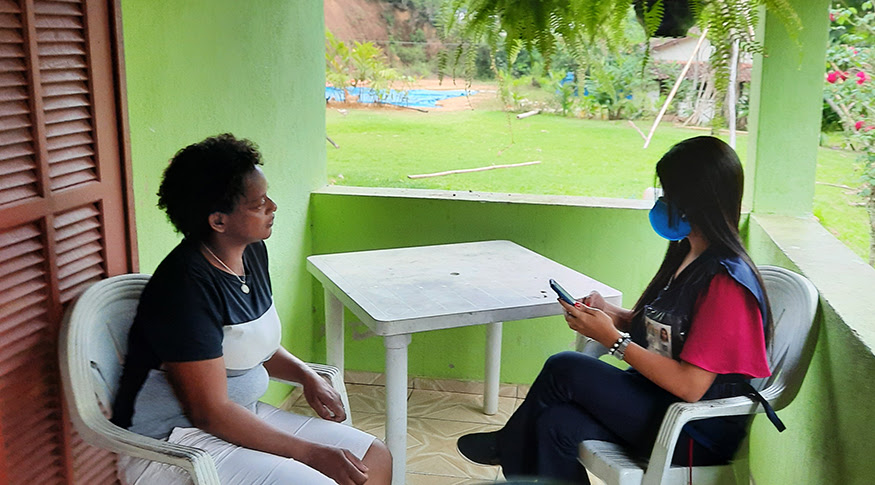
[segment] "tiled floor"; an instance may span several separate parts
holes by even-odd
[[[407,485],[440,485],[479,484],[504,480],[500,467],[478,466],[460,457],[455,444],[458,437],[471,432],[491,431],[499,428],[522,401],[528,386],[502,385],[499,394],[499,409],[497,414],[489,416],[482,413],[482,383],[413,378],[408,383],[408,404]],[[380,374],[349,371],[345,374],[354,426],[381,438],[385,438],[385,400],[384,377]],[[283,404],[284,408],[303,414],[313,414],[298,390]],[[601,483],[593,479],[594,484]]]

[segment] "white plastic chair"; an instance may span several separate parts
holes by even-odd
[[[762,265],[759,269],[762,276],[770,303],[774,322],[774,333],[767,351],[772,369],[772,377],[754,380],[751,384],[771,405],[776,411],[785,407],[796,397],[812,355],[816,338],[813,324],[818,302],[818,291],[806,278],[783,268]],[[765,413],[763,406],[747,396],[729,398],[688,403],[674,403],[667,410],[649,460],[629,454],[625,448],[615,443],[588,440],[581,443],[579,461],[586,469],[609,485],[630,485],[687,484],[690,468],[670,465],[674,450],[682,428],[687,422],[711,417]],[[732,465],[692,467],[693,484],[736,483]],[[581,350],[589,355],[598,356],[606,350],[596,342],[590,341]]]
[[[61,327],[59,347],[61,373],[65,398],[73,425],[82,438],[88,443],[114,452],[179,466],[190,473],[194,484],[219,485],[219,480],[212,457],[201,449],[171,443],[139,435],[112,424],[107,417],[112,407],[127,350],[127,336],[135,314],[140,295],[149,279],[149,275],[127,274],[104,279],[88,288],[67,312]],[[351,425],[348,398],[342,377],[336,367],[318,364],[307,364],[331,383],[341,395],[347,414],[346,424]]]

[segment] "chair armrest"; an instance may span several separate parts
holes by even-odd
[[[77,423],[78,417],[71,415],[75,428],[86,442],[109,450],[118,453],[177,466],[187,471],[191,476],[194,485],[221,485],[212,457],[205,451],[198,448],[177,444],[140,435],[119,427],[113,424],[101,416],[87,426],[81,422]]]
[[[729,398],[699,401],[694,403],[681,402],[672,404],[668,409],[661,425],[642,483],[647,484],[654,484],[663,483],[669,470],[677,441],[684,425],[689,422],[714,417],[758,414],[764,412],[760,403],[747,396],[738,396]],[[763,396],[770,400],[771,394],[764,391]]]
[[[324,378],[334,387],[340,395],[343,406],[346,411],[346,419],[341,423],[352,427],[352,421],[351,412],[349,404],[348,395],[342,375],[338,368],[334,366],[324,364],[306,363],[311,369]],[[301,384],[296,382],[270,377],[274,381],[296,386],[301,386]]]
[[[579,352],[594,358],[598,358],[608,353],[608,349],[595,340],[577,333],[575,347],[577,352]]]

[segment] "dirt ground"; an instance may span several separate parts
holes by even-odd
[[[457,111],[483,108],[488,105],[497,106],[497,91],[495,85],[479,83],[474,82],[469,89],[476,92],[468,96],[461,96],[447,99],[437,102],[438,108],[414,108],[418,110],[436,113]],[[450,78],[444,78],[442,83],[435,79],[422,79],[413,84],[409,89],[450,90],[458,90],[465,89],[465,81],[461,79],[454,80]],[[360,109],[383,110],[408,110],[413,108],[408,108],[391,105],[377,105],[370,103],[340,103],[332,101],[326,104],[328,109]]]

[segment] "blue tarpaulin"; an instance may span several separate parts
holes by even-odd
[[[400,106],[417,107],[437,107],[436,102],[446,99],[466,95],[466,90],[439,90],[413,89],[406,91],[390,90],[383,96],[382,103]],[[375,103],[380,97],[376,91],[370,88],[348,88],[347,92],[352,96],[358,96],[358,103]],[[326,86],[325,96],[327,100],[344,101],[344,91],[334,87]],[[476,94],[476,91],[468,91],[468,94]]]

